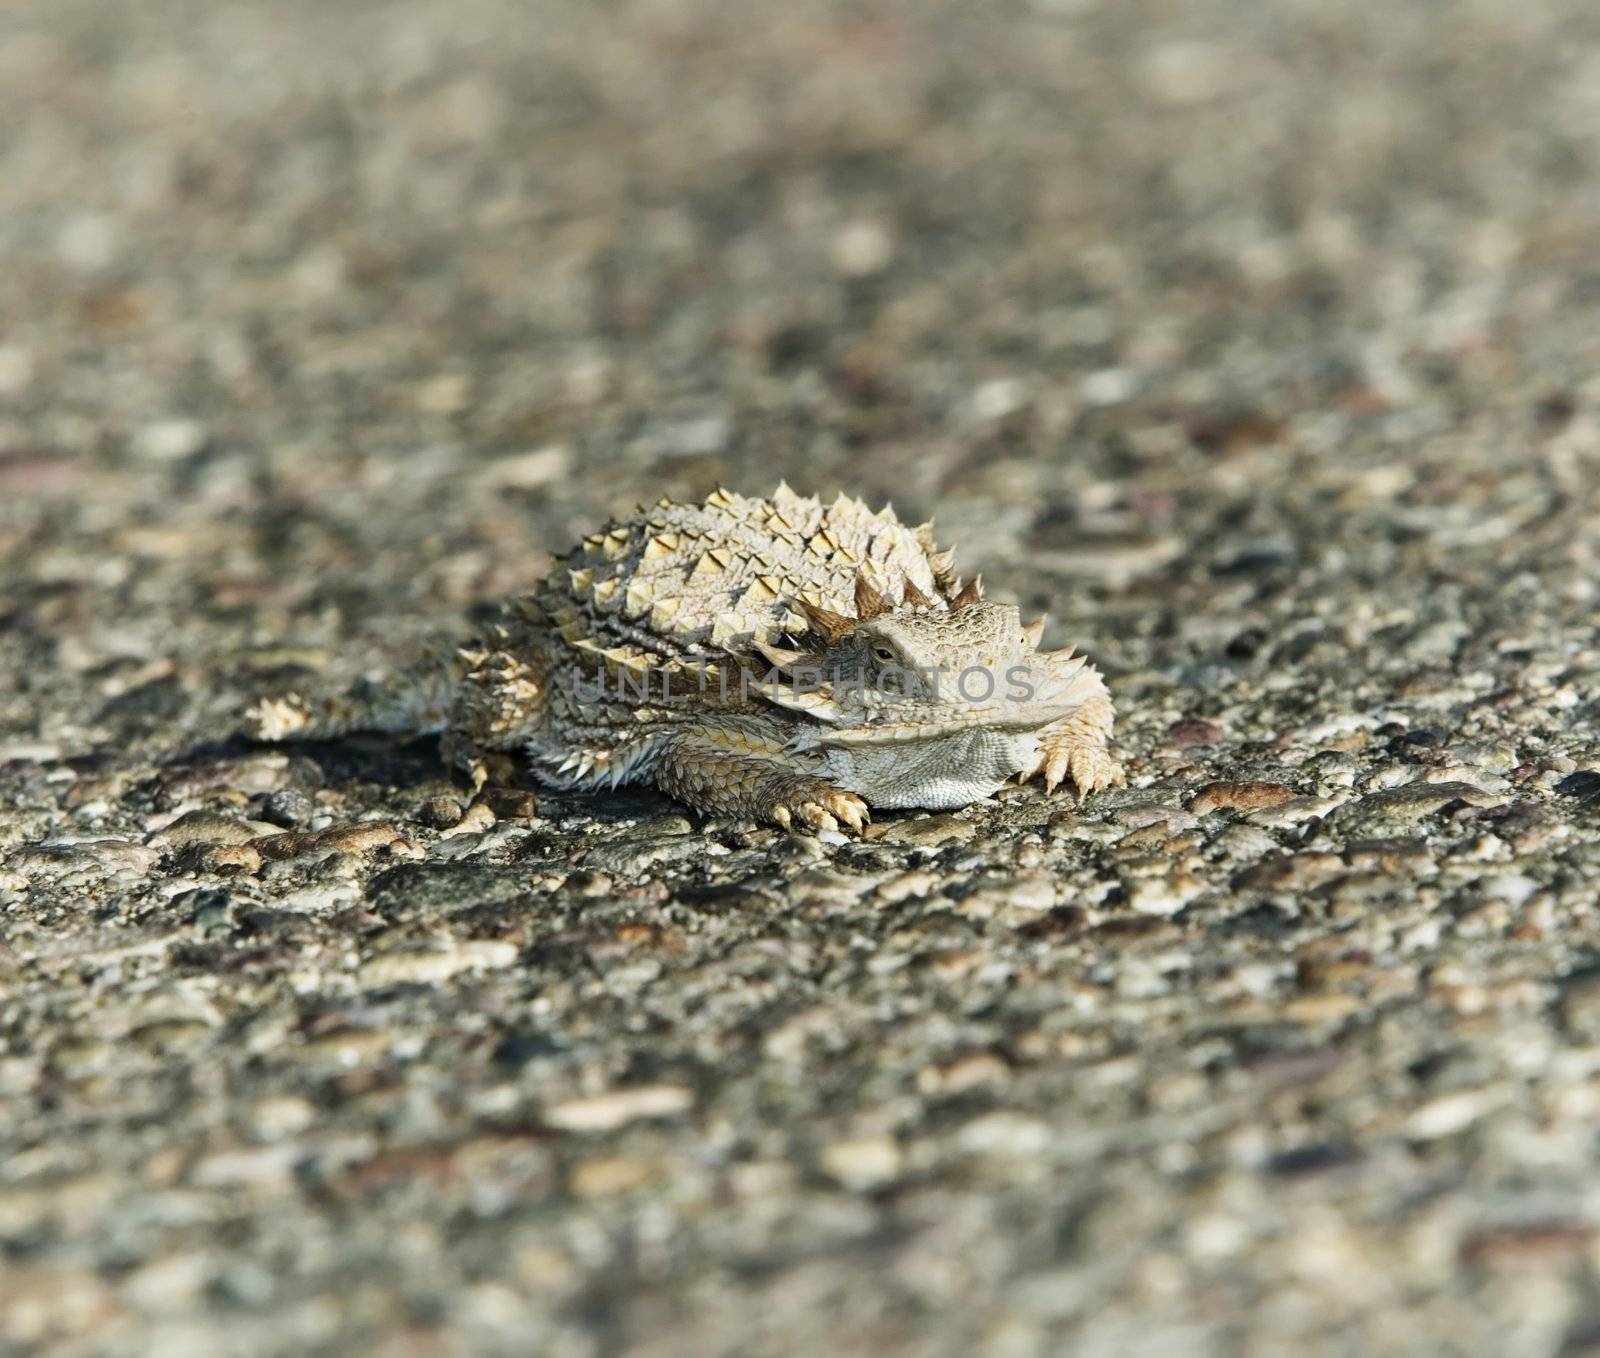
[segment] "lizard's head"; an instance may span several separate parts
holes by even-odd
[[[782,675],[759,690],[767,700],[809,718],[794,736],[793,747],[820,755],[830,780],[880,806],[956,807],[986,794],[1031,766],[1042,730],[1071,714],[1100,689],[1098,681],[1071,652],[1041,653],[1037,647],[1044,619],[1024,627],[1015,606],[982,601],[976,579],[948,599],[935,601],[909,585],[896,605],[858,579],[854,618],[800,602],[811,628],[801,651],[762,650]]]

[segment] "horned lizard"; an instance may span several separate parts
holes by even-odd
[[[957,578],[952,553],[935,549],[930,523],[913,528],[842,495],[827,506],[781,486],[766,500],[719,490],[699,505],[660,501],[585,538],[532,594],[511,599],[480,641],[386,689],[359,697],[266,699],[252,710],[253,731],[261,739],[316,738],[357,729],[443,731],[443,757],[477,789],[506,777],[515,752],[525,754],[538,778],[561,789],[599,789],[649,783],[705,813],[758,818],[809,830],[861,829],[872,807],[950,809],[987,796],[1010,779],[1041,775],[1048,791],[1069,778],[1081,796],[1122,780],[1106,748],[1114,709],[1100,674],[1072,650],[1038,652],[1044,619],[1023,626],[1016,607],[983,600],[979,581]]]

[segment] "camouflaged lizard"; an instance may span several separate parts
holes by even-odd
[[[443,756],[473,787],[509,778],[511,759],[524,755],[539,779],[561,789],[588,790],[649,783],[704,813],[765,819],[789,828],[860,830],[871,807],[949,809],[986,797],[1010,779],[1041,776],[1048,791],[1069,778],[1081,796],[1122,780],[1106,747],[1114,711],[1100,674],[1072,650],[1039,652],[1043,619],[1024,626],[1015,607],[983,600],[977,579],[962,583],[927,525],[912,528],[843,495],[827,506],[781,486],[768,499],[750,499],[720,489],[699,505],[661,501],[584,539],[531,594],[512,599],[478,643],[365,698],[267,699],[252,709],[253,732],[262,739],[318,738],[358,729],[443,733]]]

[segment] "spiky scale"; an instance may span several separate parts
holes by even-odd
[[[726,571],[725,563],[717,557],[715,553],[707,551],[699,557],[689,575],[690,581],[697,581],[721,575]]]
[[[712,644],[721,647],[727,646],[743,633],[749,630],[743,623],[742,619],[735,615],[721,615],[713,622],[710,637]]]
[[[759,577],[750,583],[746,589],[739,597],[736,605],[741,611],[748,612],[770,604],[777,596],[776,591],[766,583],[766,577]]]
[[[655,591],[654,583],[647,579],[637,579],[628,585],[623,605],[624,611],[629,617],[638,617],[649,611],[653,602]]]
[[[548,616],[544,607],[536,600],[529,596],[518,596],[509,601],[506,608],[507,614],[524,622],[537,625],[543,623]]]

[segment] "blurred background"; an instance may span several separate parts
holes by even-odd
[[[1354,567],[1384,578],[1394,518],[1525,469],[1524,449],[1590,419],[1596,357],[1600,14],[1581,2],[1423,4],[1052,0],[991,4],[492,3],[104,4],[23,0],[0,22],[0,552],[29,619],[94,619],[78,668],[181,645],[197,616],[209,619],[193,657],[316,644],[368,662],[419,624],[529,583],[585,524],[660,494],[840,488],[926,516],[1005,592],[1052,606],[1113,664],[1131,631],[1182,628],[1182,584],[1242,556],[1283,560],[1371,536]],[[29,716],[15,691],[0,710]]]
[[[1600,702],[1595,626],[1600,530],[1600,8],[1586,0],[923,0],[753,5],[746,0],[8,1],[0,11],[0,1290],[0,1348],[99,1335],[107,1352],[663,1353],[1586,1354],[1600,1333],[1593,1175],[1596,1005],[1567,981],[1594,973]],[[346,682],[532,583],[577,535],[639,501],[768,490],[778,481],[933,516],[961,565],[1089,651],[1112,680],[1131,788],[1079,812],[1034,798],[897,828],[821,862],[794,845],[693,828],[658,799],[556,809],[517,838],[444,838],[449,793],[430,750],[266,755],[233,738],[241,703],[272,686]],[[438,878],[396,879],[391,861],[251,839],[387,815]],[[638,1109],[580,1101],[630,1081],[678,1090]],[[159,838],[196,807],[227,853]]]

